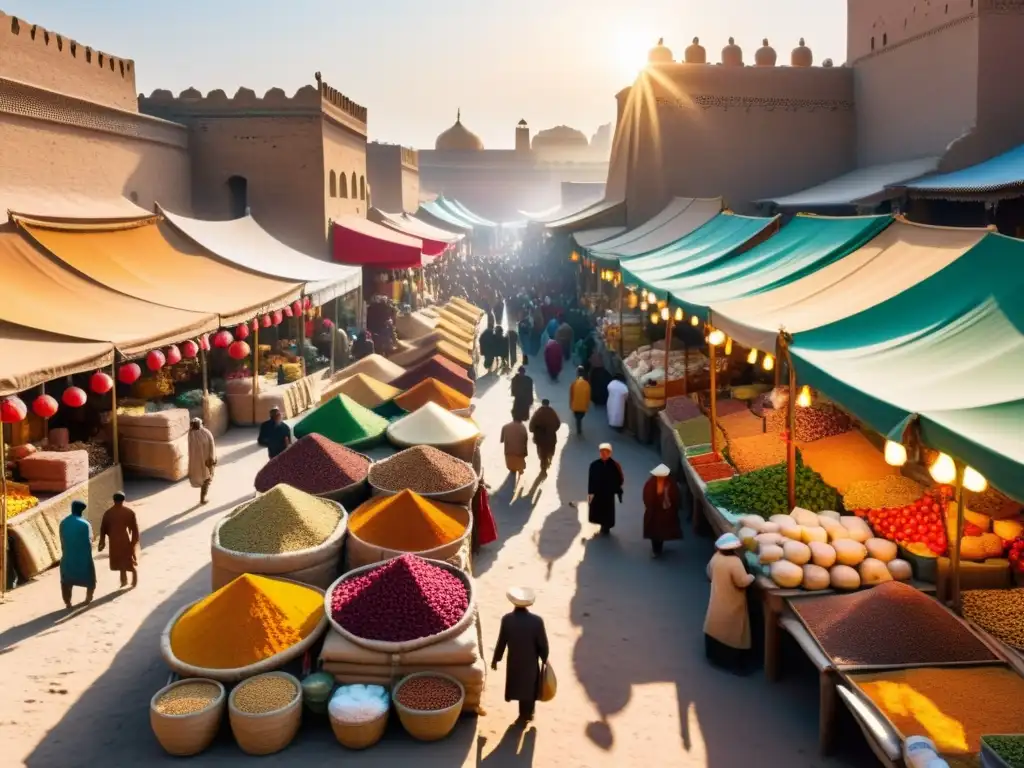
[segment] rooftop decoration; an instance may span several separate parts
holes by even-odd
[[[734,38],[730,37],[727,46],[722,51],[722,64],[726,66],[743,66],[743,54],[742,50],[735,42]]]
[[[691,64],[707,64],[707,58],[706,49],[700,43],[698,37],[694,37],[691,45],[686,48],[685,53],[685,62]]]
[[[457,119],[455,124],[440,134],[435,141],[435,151],[484,151],[484,144],[478,136],[466,128],[461,122],[461,108],[457,113]]]

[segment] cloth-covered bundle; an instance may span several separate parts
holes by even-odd
[[[55,536],[53,530],[48,527],[46,519],[40,513],[11,525],[9,533],[16,566],[21,578],[28,579],[33,578],[58,562],[61,557],[59,537]]]
[[[181,437],[188,431],[190,419],[188,410],[183,408],[175,408],[168,410],[137,415],[121,414],[118,418],[118,433],[121,438],[161,442],[171,442]]]
[[[88,453],[83,450],[60,452],[42,451],[29,455],[18,462],[19,471],[28,482],[32,492],[62,492],[89,479]]]
[[[227,432],[229,426],[230,418],[229,410],[227,404],[219,397],[213,394],[209,394],[204,401],[202,412],[202,417],[205,427],[211,431],[215,438],[219,437]]]
[[[188,436],[186,434],[170,442],[142,440],[125,438],[120,439],[120,460],[124,468],[146,476],[172,481],[182,480],[188,473]]]

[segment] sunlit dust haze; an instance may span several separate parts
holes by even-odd
[[[529,0],[480,2],[468,0],[381,0],[359,4],[338,0],[295,0],[285,3],[262,0],[181,0],[167,5],[135,0],[1,0],[3,10],[92,47],[136,60],[138,91],[148,93],[159,87],[178,92],[192,86],[204,92],[220,87],[230,95],[242,85],[260,94],[277,85],[291,94],[320,71],[331,85],[369,109],[370,138],[419,148],[432,147],[435,136],[453,122],[460,107],[463,121],[491,148],[512,148],[515,124],[524,117],[535,130],[565,123],[589,134],[615,117],[614,93],[631,84],[645,63],[647,51],[662,36],[678,61],[694,36],[700,37],[714,63],[731,35],[742,48],[749,63],[764,37],[769,39],[784,64],[802,36],[814,51],[816,60],[845,61],[846,2],[839,0]]]

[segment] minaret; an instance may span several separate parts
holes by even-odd
[[[530,130],[525,119],[521,119],[518,124],[516,130],[515,148],[516,152],[530,152]]]

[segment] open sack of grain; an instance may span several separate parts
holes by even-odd
[[[339,504],[281,484],[236,508],[217,524],[212,535],[211,548],[211,576],[213,590],[218,589],[244,573],[268,575],[283,578],[324,589],[337,578],[347,526],[347,514]]]

